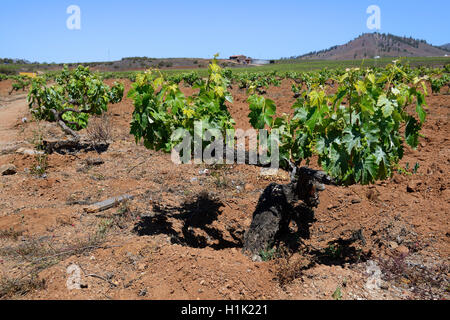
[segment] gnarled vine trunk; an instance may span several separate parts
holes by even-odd
[[[304,167],[298,168],[295,167],[291,174],[291,183],[283,185],[274,183],[269,185],[264,191],[259,200],[258,204],[254,213],[252,222],[249,229],[245,234],[243,251],[251,256],[254,260],[258,259],[260,253],[272,246],[275,242],[283,233],[287,232],[289,224],[292,219],[293,205],[301,200],[310,208],[316,207],[319,203],[319,192],[325,190],[325,184],[334,184],[333,180],[323,172]]]

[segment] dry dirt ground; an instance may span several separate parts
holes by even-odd
[[[263,189],[271,182],[288,183],[288,174],[282,171],[275,176],[263,176],[259,168],[245,165],[207,167],[203,165],[176,165],[171,162],[170,155],[147,150],[128,134],[133,105],[129,99],[110,107],[108,115],[113,141],[106,152],[80,152],[72,154],[29,155],[17,152],[18,147],[34,150],[41,138],[63,137],[56,124],[34,122],[28,112],[24,94],[8,96],[10,83],[4,80],[0,85],[0,166],[11,163],[17,167],[17,174],[0,176],[0,298],[7,299],[351,299],[449,299],[449,260],[450,156],[449,127],[450,95],[428,96],[429,115],[418,150],[407,150],[401,165],[412,170],[416,163],[420,164],[416,174],[396,174],[392,179],[369,186],[329,187],[321,195],[321,205],[297,226],[293,222],[291,233],[275,252],[267,251],[263,262],[253,262],[241,252],[243,235],[251,223],[252,214]],[[276,101],[280,112],[289,112],[294,100],[289,81],[283,81],[282,87],[269,89],[267,96]],[[233,88],[235,102],[230,108],[239,128],[249,128],[245,91]],[[99,213],[86,213],[83,209],[87,205],[123,194],[134,195],[133,200]],[[101,165],[91,165],[88,159],[102,159]],[[78,289],[68,289],[73,282]],[[131,83],[124,81],[127,90]]]

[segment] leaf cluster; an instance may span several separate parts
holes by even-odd
[[[73,130],[80,130],[87,127],[90,115],[100,115],[107,111],[108,103],[119,103],[123,99],[124,88],[123,84],[115,82],[112,88],[104,84],[100,76],[90,71],[88,67],[80,66],[70,71],[66,65],[62,72],[55,79],[55,83],[49,86],[45,77],[39,77],[32,79],[30,89],[28,95],[28,101],[29,107],[32,113],[37,119],[49,121],[56,121],[61,120]]]

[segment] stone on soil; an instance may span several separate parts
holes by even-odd
[[[17,168],[12,164],[7,164],[0,167],[0,175],[4,176],[9,175],[13,175],[17,173]]]

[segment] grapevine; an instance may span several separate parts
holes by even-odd
[[[100,115],[107,111],[107,107],[109,103],[117,103],[121,101],[123,96],[124,88],[121,83],[116,83],[111,88],[103,83],[102,79],[97,75],[91,72],[88,67],[80,66],[73,70],[69,70],[66,66],[60,75],[56,77],[56,84],[51,85],[47,85],[45,78],[39,77],[32,80],[28,98],[29,107],[35,118],[52,122],[57,122],[64,131],[77,139],[80,139],[76,132],[87,127],[90,115]]]
[[[215,57],[208,69],[209,76],[207,80],[197,80],[194,87],[199,89],[199,93],[187,98],[180,90],[178,85],[166,80],[159,71],[151,70],[139,75],[128,94],[134,101],[135,108],[131,124],[131,132],[135,137],[137,142],[142,139],[147,148],[169,152],[182,140],[181,133],[185,130],[194,136],[194,123],[199,120],[205,129],[217,129],[224,133],[228,129],[232,129],[235,123],[226,106],[226,102],[232,102],[232,98],[227,89],[227,81],[222,75],[222,70],[218,65]],[[177,132],[181,134],[173,134]]]
[[[362,70],[357,68],[333,71],[324,70],[318,73],[307,73],[299,75],[306,84],[306,90],[296,86],[298,98],[293,106],[294,114],[292,118],[286,115],[276,117],[276,103],[256,93],[249,88],[249,120],[254,129],[267,129],[271,134],[275,128],[279,134],[280,162],[285,169],[292,163],[299,165],[304,161],[308,164],[314,155],[318,157],[318,164],[339,183],[348,185],[357,183],[366,184],[385,179],[392,175],[403,156],[405,144],[415,149],[418,145],[419,133],[426,118],[425,85],[428,76],[420,77],[407,67],[396,62],[384,68]],[[141,138],[148,148],[170,152],[181,139],[179,128],[194,135],[194,121],[201,121],[207,129],[214,128],[223,132],[233,128],[234,122],[224,102],[233,100],[228,91],[229,79],[214,59],[209,68],[208,80],[198,80],[194,87],[200,89],[198,94],[186,98],[177,85],[167,80],[157,71],[149,71],[137,76],[137,80],[129,94],[134,100],[135,108],[131,125],[131,132],[138,142]],[[234,77],[238,82],[258,80],[263,74],[239,74]],[[338,84],[336,94],[327,94],[325,88],[330,83]],[[416,101],[416,114],[409,113],[406,106]],[[267,79],[277,85],[277,74],[271,73]]]

